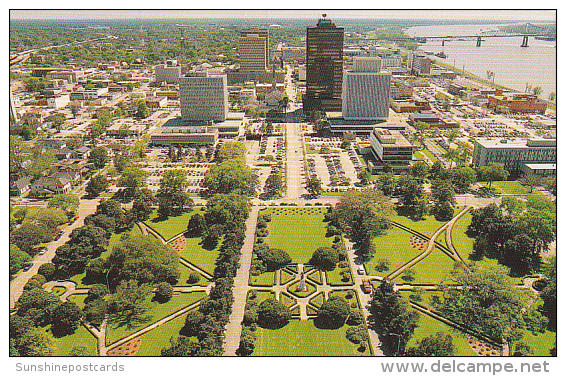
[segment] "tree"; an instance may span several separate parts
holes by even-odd
[[[172,297],[174,292],[173,288],[169,283],[165,282],[162,282],[157,285],[155,292],[155,298],[158,302],[163,303],[169,301]]]
[[[333,216],[338,227],[348,235],[357,244],[359,251],[366,256],[372,254],[371,239],[376,236],[383,233],[390,225],[389,218],[394,214],[390,200],[379,191],[372,192],[349,192],[341,195],[339,204],[334,207]]]
[[[343,149],[349,149],[351,145],[351,141],[348,139],[343,139],[343,140],[340,147]]]
[[[68,193],[70,194],[60,194],[56,195],[49,200],[48,204],[48,208],[55,208],[60,209],[66,212],[69,219],[75,215],[79,205],[81,201],[75,195]]]
[[[19,355],[27,357],[40,356],[52,356],[55,351],[55,343],[52,335],[43,329],[41,328],[32,328],[23,335],[18,350]]]
[[[423,217],[426,213],[426,203],[425,208],[423,212],[423,204],[425,201],[425,196],[423,187],[416,179],[409,175],[403,175],[399,180],[397,187],[397,192],[399,196],[399,201],[402,211],[409,214],[414,218],[419,219]]]
[[[113,163],[115,168],[117,172],[122,173],[130,164],[130,160],[128,156],[122,153],[120,154],[115,154],[114,157]]]
[[[236,224],[244,223],[249,214],[250,205],[247,197],[233,193],[229,194],[217,194],[211,197],[207,202],[205,215],[204,215],[207,226],[209,227],[213,225],[221,225],[224,230],[230,229]]]
[[[525,329],[535,332],[544,331],[547,321],[538,311],[536,305],[531,303],[530,299],[525,299],[515,287],[513,282],[508,275],[506,268],[498,266],[471,267],[471,272],[458,264],[448,278],[441,283],[442,298],[433,299],[433,305],[439,312],[455,322],[465,323],[469,328],[483,333],[492,339],[499,342],[505,341],[510,345],[522,338]]]
[[[414,129],[415,128],[417,132],[417,136],[420,141],[421,144],[425,143],[424,142],[424,131],[425,131],[429,128],[429,124],[421,121],[417,121],[414,125]]]
[[[497,181],[506,180],[509,174],[504,168],[504,164],[498,163],[490,162],[488,166],[481,166],[478,172],[479,176],[478,180],[485,181],[489,182],[489,189],[491,189],[492,183],[493,181]]]
[[[393,286],[386,278],[381,283],[378,288],[374,289],[370,306],[370,310],[373,316],[373,326],[393,354],[398,355],[402,354],[416,327],[419,317],[417,312],[409,309],[408,303],[402,299],[399,293],[394,291]]]
[[[470,185],[476,182],[477,178],[475,170],[467,166],[462,166],[456,168],[452,170],[452,175],[451,179],[454,186],[456,190],[460,193],[464,193],[468,192]]]
[[[543,300],[543,304],[540,309],[542,314],[548,318],[548,326],[549,330],[556,331],[557,321],[557,285],[556,270],[557,272],[556,256],[552,256],[543,267],[543,272],[548,280],[546,286],[540,294],[541,299]]]
[[[109,182],[105,174],[97,174],[90,179],[85,189],[86,192],[92,197],[96,197],[107,189],[109,185]]]
[[[51,330],[56,337],[61,337],[75,332],[78,327],[82,314],[82,312],[76,304],[72,302],[67,301],[59,304],[53,311],[51,318],[52,325]]]
[[[321,328],[336,329],[341,327],[344,325],[350,314],[350,307],[347,301],[343,297],[335,296],[331,296],[328,300],[324,302],[318,311],[315,325]]]
[[[410,174],[422,182],[426,177],[428,173],[429,169],[429,168],[428,164],[422,161],[419,161],[412,165],[410,170]]]
[[[432,185],[432,189],[433,211],[435,218],[439,221],[446,221],[452,218],[454,214],[455,197],[455,193],[451,183],[447,181],[435,180]]]
[[[288,323],[291,318],[291,313],[286,305],[283,304],[273,298],[268,298],[261,303],[258,308],[258,323],[262,328],[277,329],[284,327]]]
[[[88,303],[85,299],[84,316],[86,321],[99,328],[104,320],[106,315],[107,309],[107,305],[105,300],[101,298],[96,298],[98,299],[93,299],[88,301]]]
[[[188,195],[185,191],[188,185],[186,178],[186,171],[178,169],[174,170],[169,170],[163,173],[159,190],[157,196],[159,204],[159,211],[162,217],[166,217],[173,211],[177,211],[182,212],[186,206],[192,207],[193,203],[192,199]]]
[[[391,197],[394,193],[396,189],[397,184],[396,179],[393,173],[383,173],[378,175],[377,182],[377,187],[382,191],[384,195]]]
[[[222,144],[217,153],[216,158],[217,163],[219,164],[225,161],[239,161],[245,163],[246,148],[244,144],[238,141],[227,141]]]
[[[207,195],[212,195],[218,193],[236,193],[248,196],[254,196],[257,182],[257,178],[252,173],[251,168],[247,166],[243,163],[238,161],[227,160],[217,165],[212,167],[205,176],[203,185],[207,190]]]
[[[40,266],[37,273],[45,277],[47,281],[52,281],[55,276],[56,270],[56,266],[52,263],[45,263]]]
[[[313,265],[319,269],[325,271],[330,271],[335,269],[338,262],[338,254],[336,250],[332,248],[328,247],[318,247],[313,253],[309,262],[309,264]]]
[[[266,266],[268,271],[274,271],[282,268],[292,262],[291,258],[288,253],[280,249],[268,248],[258,253],[258,257],[263,261]]]
[[[206,222],[204,218],[204,216],[199,213],[194,213],[189,220],[186,233],[189,237],[199,237],[203,234],[206,229]]]
[[[30,223],[24,223],[11,233],[11,241],[21,250],[32,256],[36,255],[35,247],[41,243],[50,242],[54,236],[53,231],[42,224]]]
[[[188,312],[188,313],[185,319],[185,324],[182,330],[183,333],[188,336],[195,336],[200,330],[200,325],[204,322],[205,318],[202,312],[196,310],[192,310]]]
[[[368,185],[371,181],[371,176],[367,169],[362,169],[362,170],[358,172],[357,177],[360,181],[360,183],[363,187],[364,186]]]
[[[35,288],[33,289],[24,291],[16,303],[17,315],[23,317],[27,317],[36,324],[48,324],[50,321],[50,316],[52,311],[60,302],[59,297],[47,292],[41,288]]]
[[[537,96],[539,96],[542,92],[543,91],[541,87],[539,86],[535,86],[537,87],[532,88],[532,93]]]
[[[114,246],[108,260],[110,270],[109,275],[109,279],[115,282],[127,280],[137,280],[140,284],[149,283],[168,282],[175,285],[180,275],[179,268],[179,258],[178,254],[167,246],[151,236],[133,235]]]
[[[34,224],[38,225],[43,226],[51,230],[55,230],[59,226],[68,222],[67,216],[63,210],[55,208],[43,208],[28,212],[25,217],[23,223],[26,224]]]
[[[135,280],[124,281],[120,282],[114,294],[111,295],[108,306],[108,311],[110,314],[110,321],[122,325],[126,325],[129,329],[139,323],[145,322],[150,318],[145,314],[149,308],[147,298],[150,292],[150,287],[146,285],[139,286]]]
[[[135,197],[140,189],[144,188],[146,185],[146,180],[148,176],[148,173],[137,166],[130,166],[125,169],[119,179],[118,178],[117,186],[126,188],[124,192],[124,197]]]
[[[171,348],[165,348],[161,350],[161,356],[166,357],[181,357],[194,356],[198,355],[201,349],[199,343],[196,342],[185,336],[180,336],[176,338],[171,338]]]
[[[449,148],[444,155],[444,159],[445,158],[451,161],[450,168],[452,168],[452,163],[460,160],[460,155],[456,149]]]
[[[456,349],[453,343],[451,335],[441,332],[436,332],[436,333],[428,336],[417,342],[417,346],[408,348],[405,353],[406,356],[431,356],[435,357],[446,356],[454,356],[454,354]]]
[[[281,191],[283,188],[283,183],[282,179],[281,174],[277,173],[270,174],[265,183],[264,190],[265,197],[269,199],[272,198],[281,196]]]
[[[9,251],[9,260],[10,278],[26,265],[32,259],[29,254],[21,250],[15,245],[11,243]]]
[[[539,176],[533,175],[524,175],[520,180],[521,185],[528,187],[529,187],[530,191],[529,193],[532,193],[534,188],[540,185],[541,185],[542,180]]]
[[[512,216],[516,214],[520,214],[525,210],[526,206],[525,202],[515,197],[510,196],[506,196],[501,199],[501,208],[505,209],[506,210],[508,214]]]
[[[92,150],[90,154],[90,160],[94,165],[96,168],[100,169],[104,167],[108,161],[108,154],[105,147],[97,147],[93,149]]]
[[[306,184],[306,188],[310,195],[314,197],[319,197],[322,193],[322,184],[320,179],[314,176],[312,177],[307,178]]]
[[[136,108],[136,112],[135,116],[140,119],[144,119],[148,117],[150,115],[150,111],[147,106],[146,101],[143,99],[139,99],[134,102],[134,104]]]

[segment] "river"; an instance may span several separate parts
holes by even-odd
[[[520,91],[524,91],[527,83],[533,87],[540,86],[542,90],[541,97],[546,99],[551,92],[556,93],[556,41],[549,41],[537,40],[533,37],[529,37],[527,48],[520,47],[523,37],[517,37],[487,38],[482,41],[481,47],[476,47],[476,40],[456,40],[446,41],[444,47],[441,40],[429,40],[418,49],[436,53],[443,52],[447,55],[447,59],[435,58],[438,60],[465,70],[482,78],[487,78],[487,70],[495,72],[495,83]],[[444,36],[477,35],[481,30],[485,31],[497,29],[497,25],[437,25],[435,26],[423,26],[408,28],[406,33],[412,36]]]

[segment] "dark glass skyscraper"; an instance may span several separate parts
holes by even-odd
[[[307,61],[306,78],[307,86],[306,93],[303,100],[303,107],[305,112],[320,110],[333,112],[341,110],[342,79],[343,73],[343,53],[344,31],[344,27],[338,27],[323,15],[323,18],[319,19],[316,27],[307,27],[307,42],[306,53]]]

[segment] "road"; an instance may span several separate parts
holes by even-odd
[[[302,138],[300,131],[300,125],[296,124],[287,123],[286,127],[287,145],[287,184],[286,199],[297,199],[307,192],[306,191],[303,186],[305,180],[303,175],[303,161]]]
[[[51,261],[55,255],[57,248],[66,243],[69,239],[70,233],[76,228],[83,226],[85,218],[95,212],[100,200],[98,199],[91,200],[81,200],[78,210],[78,219],[73,223],[63,229],[64,232],[60,238],[50,243],[46,246],[47,250],[45,254],[36,256],[33,260],[33,266],[27,271],[20,271],[10,283],[10,308],[14,308],[16,302],[23,292],[24,287],[31,277],[37,273],[40,266]]]

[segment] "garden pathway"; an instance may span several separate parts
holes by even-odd
[[[235,356],[239,345],[242,328],[242,324],[245,308],[248,290],[249,290],[248,284],[254,244],[257,221],[259,213],[259,207],[253,206],[249,217],[246,221],[246,229],[244,243],[241,250],[240,265],[235,276],[233,293],[234,297],[231,313],[225,331],[224,356]]]

